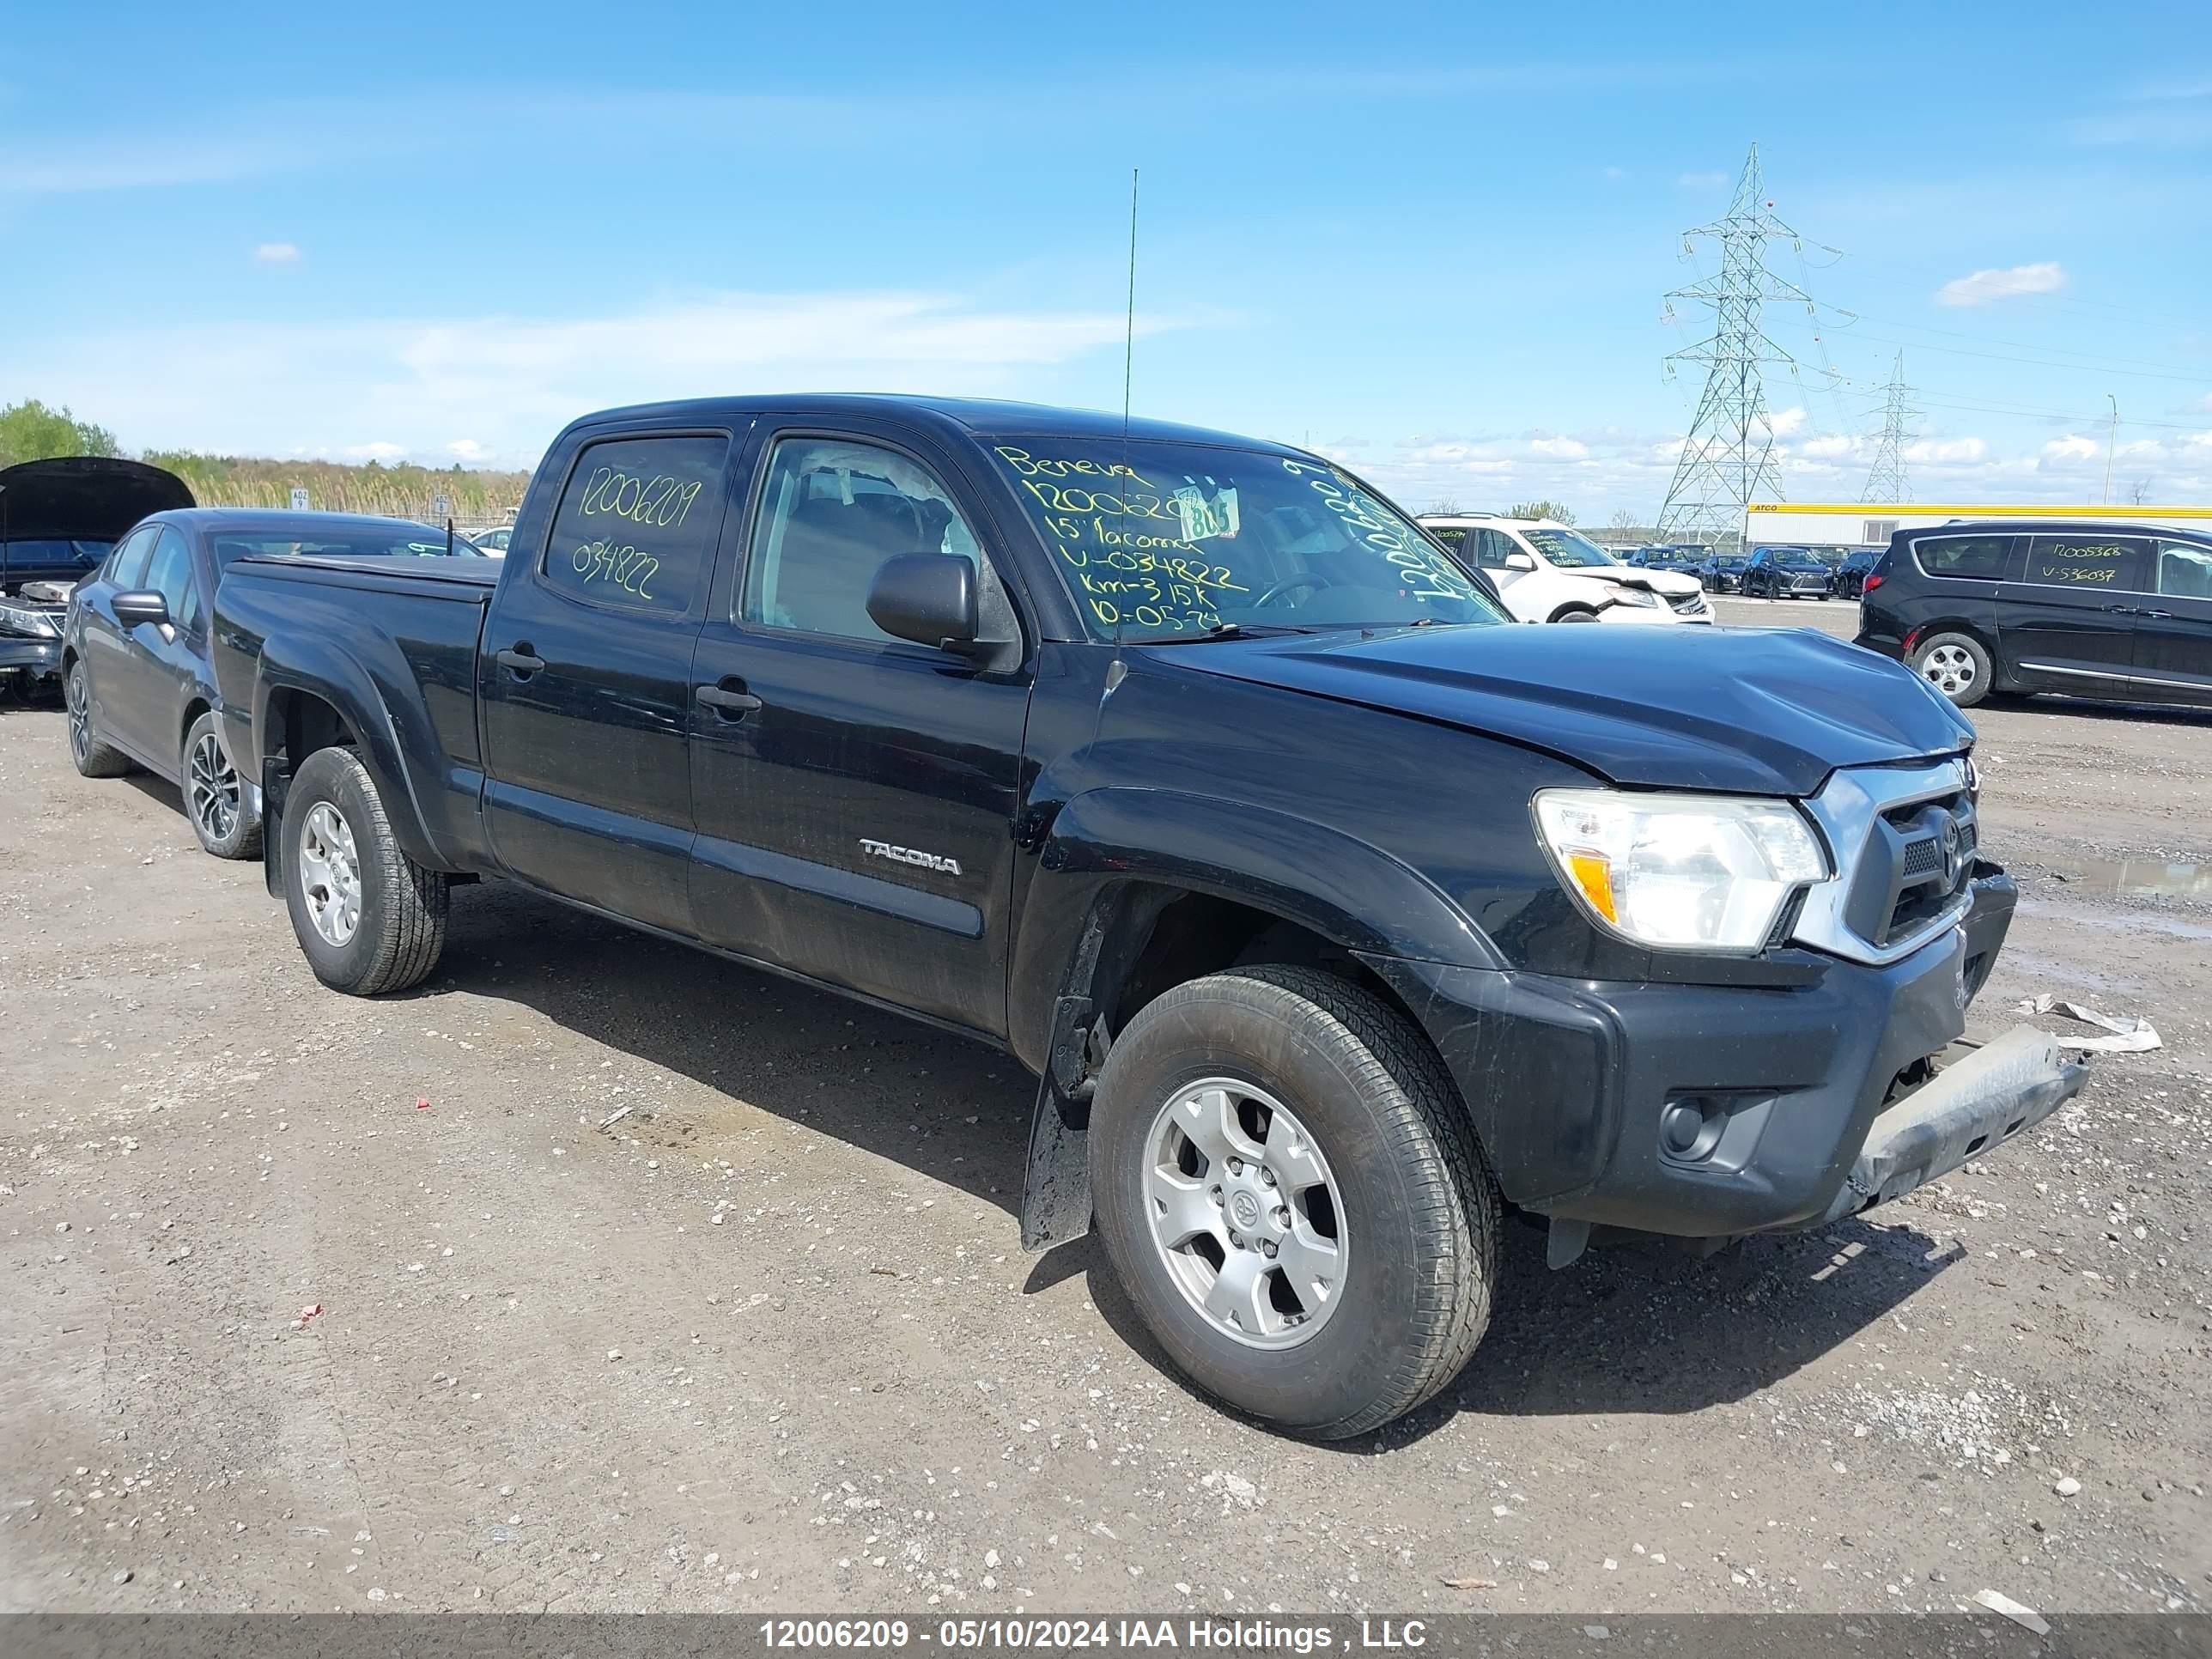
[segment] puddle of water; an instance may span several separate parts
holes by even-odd
[[[2148,860],[2093,860],[2077,866],[2069,866],[2052,873],[2063,878],[2063,885],[2087,892],[2136,898],[2189,898],[2212,901],[2212,863],[2182,862],[2173,863]]]

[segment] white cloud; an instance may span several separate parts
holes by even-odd
[[[1905,446],[1902,453],[1909,464],[1952,465],[1982,462],[1987,454],[1987,444],[1978,436],[1951,440],[1924,440]]]
[[[1798,453],[1803,458],[1814,460],[1832,460],[1855,455],[1860,448],[1861,440],[1850,435],[1828,435],[1810,439],[1800,447]]]
[[[1587,460],[1590,452],[1588,445],[1578,440],[1568,437],[1555,436],[1534,439],[1528,442],[1528,448],[1532,453],[1551,459],[1575,461]]]
[[[543,319],[490,316],[315,325],[240,323],[56,337],[9,354],[8,377],[98,416],[129,444],[269,454],[301,443],[318,455],[359,452],[364,429],[404,454],[454,456],[453,434],[467,433],[483,459],[527,465],[566,422],[591,409],[664,398],[792,391],[860,390],[1065,398],[1066,369],[1091,352],[1114,352],[1118,395],[1121,312],[988,308],[954,296],[910,293],[708,294],[595,316]],[[1150,337],[1194,320],[1139,314],[1138,332]]]
[[[257,245],[252,256],[257,263],[276,264],[295,264],[301,258],[301,251],[295,244],[286,242],[271,242]]]
[[[1788,436],[1795,434],[1803,427],[1807,420],[1807,411],[1801,406],[1794,406],[1778,412],[1771,412],[1767,416],[1767,426],[1775,436]]]
[[[2067,278],[2057,261],[2029,264],[2004,269],[1984,269],[1945,283],[1936,295],[1937,303],[1950,307],[1975,307],[2002,298],[2057,292],[2066,285]]]
[[[473,438],[460,438],[445,445],[446,452],[463,462],[481,461],[487,459],[489,453],[484,446]]]
[[[2041,454],[2044,459],[2060,462],[2091,459],[2102,454],[2105,447],[2093,439],[2076,434],[2069,435],[2048,441],[2042,447]]]
[[[388,441],[375,441],[370,442],[346,447],[340,452],[346,459],[361,461],[372,460],[381,462],[398,459],[409,453],[405,446]]]
[[[1695,190],[1715,189],[1723,187],[1730,183],[1730,174],[1719,171],[1685,172],[1678,176],[1676,182],[1679,187]]]

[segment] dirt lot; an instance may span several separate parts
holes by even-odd
[[[2212,1604],[2212,716],[2036,704],[1982,712],[1988,844],[2022,875],[2024,911],[1976,1018],[1985,1033],[2045,990],[2154,1019],[2164,1049],[2100,1060],[2085,1097],[2021,1145],[1867,1221],[1692,1261],[1656,1248],[1599,1254],[1551,1275],[1535,1231],[1514,1228],[1489,1340],[1441,1401],[1374,1440],[1322,1449],[1273,1438],[1199,1401],[1159,1367],[1092,1243],[1024,1258],[1012,1218],[1031,1088],[991,1053],[491,887],[458,892],[445,965],[422,994],[374,1004],[328,994],[312,979],[257,868],[203,857],[166,787],[76,778],[55,711],[0,712],[0,981],[9,1085],[0,1132],[0,1601],[6,1609],[872,1609],[1574,1610],[1952,1607],[1986,1585],[2048,1612]],[[1844,625],[1846,606],[1729,605],[1730,617]]]

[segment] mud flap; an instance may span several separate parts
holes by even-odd
[[[283,846],[282,819],[289,779],[280,761],[273,757],[264,759],[259,793],[264,835],[264,872],[265,890],[272,897],[283,897],[282,861]]]
[[[1876,1119],[1863,1150],[1823,1220],[1831,1221],[1903,1196],[2039,1122],[2081,1090],[2087,1075],[2083,1065],[2062,1061],[2056,1036],[2021,1025],[1943,1066],[1931,1081],[1888,1108]]]
[[[1062,997],[1056,1005],[1049,1061],[1041,1079],[1030,1139],[1021,1215],[1021,1243],[1024,1251],[1039,1252],[1090,1231],[1093,1211],[1087,1142],[1091,1083],[1086,1056],[1095,1005],[1088,997]]]

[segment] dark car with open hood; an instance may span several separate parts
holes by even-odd
[[[67,457],[25,462],[0,471],[0,690],[28,697],[61,690],[61,640],[70,590],[100,566],[116,542],[139,520],[154,512],[193,506],[193,496],[182,481],[165,470],[137,461],[102,457]]]
[[[129,529],[73,589],[60,622],[58,660],[64,684],[72,759],[84,776],[112,776],[139,766],[179,786],[195,835],[204,849],[220,858],[249,858],[262,848],[258,792],[251,775],[241,778],[230,763],[219,720],[220,696],[210,663],[212,607],[225,572],[240,558],[319,557],[383,561],[453,556],[453,562],[491,563],[465,540],[412,520],[248,508],[198,508],[157,512]]]
[[[231,752],[265,797],[268,880],[317,976],[355,995],[403,991],[434,971],[457,883],[494,878],[1006,1049],[1039,1078],[1021,1210],[1024,1243],[1039,1249],[1096,1228],[1138,1314],[1167,1358],[1211,1393],[1288,1431],[1340,1438],[1383,1425],[1450,1382],[1489,1322],[1509,1209],[1545,1224],[1556,1267],[1604,1239],[1644,1233],[1705,1241],[1821,1226],[1899,1195],[2029,1129],[2081,1086],[2043,1032],[1961,1041],[2015,907],[2014,883],[1981,849],[1972,727],[1934,689],[1893,661],[1806,631],[1512,627],[1483,582],[1362,479],[1310,452],[1176,426],[1018,404],[881,397],[722,398],[616,410],[575,422],[538,467],[503,562],[242,559],[216,595],[215,668]]]

